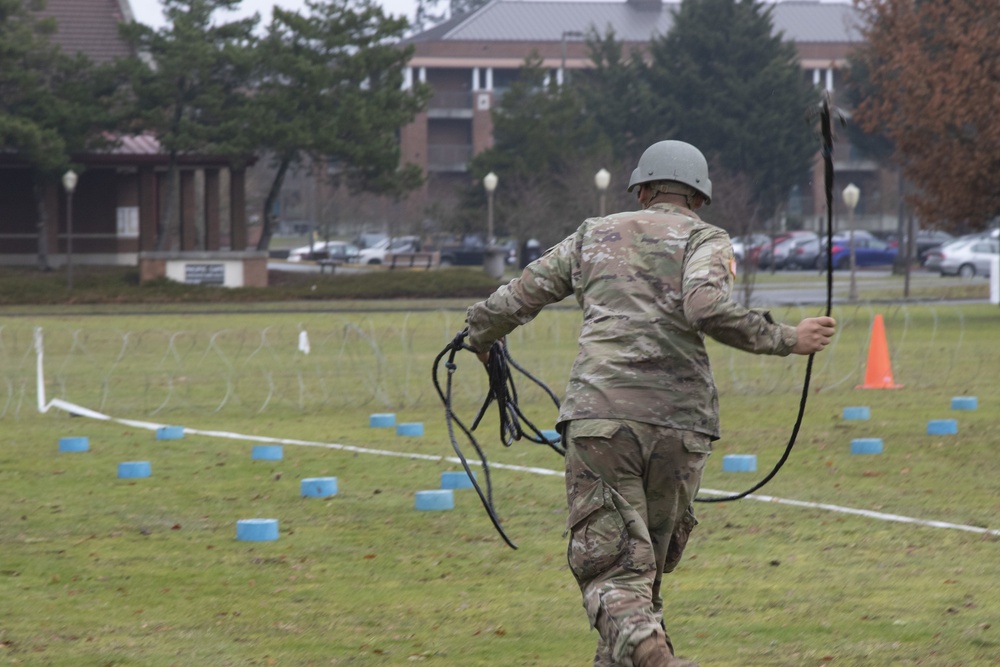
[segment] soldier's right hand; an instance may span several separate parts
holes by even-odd
[[[820,351],[829,344],[836,330],[836,321],[831,317],[824,316],[804,319],[796,326],[797,340],[792,352],[796,354],[807,355]]]

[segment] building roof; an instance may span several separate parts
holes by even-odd
[[[613,26],[616,38],[625,42],[645,42],[670,30],[679,2],[607,2],[543,0],[493,0],[480,9],[468,14],[459,16],[407,39],[407,44],[446,41],[492,42],[501,41],[534,42],[560,42],[567,31],[585,33],[592,28],[603,34],[608,26]],[[773,21],[776,30],[784,33],[786,39],[798,43],[853,43],[863,41],[859,28],[859,15],[849,2],[819,2],[815,0],[798,0],[773,4]]]
[[[134,20],[128,0],[48,0],[46,8],[39,12],[40,16],[55,18],[59,29],[51,39],[68,54],[82,53],[96,63],[106,63],[118,57],[128,57],[133,53],[119,34],[119,24]]]

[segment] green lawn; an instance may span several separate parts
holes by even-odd
[[[22,308],[16,317],[0,318],[0,509],[0,664],[180,666],[255,665],[409,665],[570,667],[590,664],[594,642],[565,562],[563,482],[530,468],[560,469],[561,460],[547,448],[523,442],[506,449],[496,442],[496,415],[489,415],[480,430],[490,461],[517,467],[492,469],[495,504],[517,552],[500,541],[472,490],[458,491],[452,512],[417,512],[414,493],[438,487],[441,471],[456,470],[440,403],[430,383],[430,362],[463,323],[464,311],[454,302],[428,302],[415,309],[396,301],[374,308],[250,307],[212,312],[170,309],[86,315],[79,307]],[[776,500],[698,505],[700,524],[683,564],[665,585],[668,627],[681,653],[711,667],[972,666],[1000,664],[997,537],[999,353],[995,342],[1000,312],[987,305],[863,305],[834,312],[842,326],[835,343],[816,359],[805,421],[789,463],[762,492]],[[758,481],[779,457],[794,421],[806,360],[752,356],[711,345],[720,390],[724,431],[703,483],[707,490],[739,491]],[[514,357],[561,394],[575,345],[579,313],[566,307],[547,312],[509,338]],[[147,427],[36,410],[34,327],[44,332],[46,395],[127,419],[237,434],[235,438],[190,433],[183,440],[159,441]],[[872,315],[883,313],[898,390],[861,390]],[[469,422],[481,402],[486,380],[471,354],[458,357],[455,411]],[[236,521],[247,518],[278,518],[280,540],[254,543],[235,540]],[[240,435],[352,447],[285,445],[282,462],[252,461],[253,441]],[[376,411],[425,425],[423,437],[403,437],[367,424]],[[555,413],[541,392],[521,382],[522,403],[540,426],[549,429]],[[301,498],[302,477],[337,476],[340,493],[328,499]],[[731,453],[758,455],[757,473],[722,473],[722,457]],[[849,442],[858,437],[883,437],[883,455],[851,456]],[[118,463],[143,460],[153,467],[148,479],[117,479]],[[886,520],[886,514],[992,530],[993,534]],[[927,436],[928,419],[958,419],[959,435]],[[59,437],[89,436],[90,452],[59,453]],[[844,421],[846,406],[871,406],[871,421]],[[951,411],[953,396],[977,396],[977,411]],[[796,308],[774,313],[789,321],[813,312]],[[308,356],[297,349],[301,330],[310,338]],[[870,517],[836,511],[837,507],[871,511]]]

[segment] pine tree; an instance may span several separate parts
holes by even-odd
[[[163,0],[164,12],[169,21],[169,26],[156,30],[136,22],[123,27],[122,34],[138,52],[147,54],[148,58],[131,58],[120,63],[133,97],[134,113],[132,126],[135,131],[153,132],[169,157],[167,192],[156,243],[157,250],[169,249],[179,237],[179,155],[186,152],[210,152],[233,156],[234,163],[246,159],[245,130],[245,111],[248,101],[247,83],[256,39],[253,31],[259,21],[257,16],[227,23],[214,23],[213,16],[217,11],[237,8],[241,0]]]
[[[806,180],[819,143],[806,120],[807,113],[819,103],[818,92],[803,79],[795,46],[774,31],[770,10],[756,0],[682,0],[670,33],[651,42],[652,63],[645,72],[661,125],[647,129],[659,133],[657,139],[677,139],[691,143],[732,174],[745,174],[762,209],[774,211],[785,201],[791,187]]]
[[[404,91],[402,70],[413,52],[395,44],[408,26],[406,18],[387,17],[379,6],[367,0],[334,0],[309,3],[310,16],[275,8],[273,22],[257,56],[257,70],[246,140],[270,155],[276,171],[263,208],[264,228],[258,248],[266,249],[271,236],[274,206],[289,168],[299,164],[326,165],[336,162],[338,179],[343,179],[352,190],[398,196],[418,186],[422,180],[419,168],[413,165],[399,166],[400,149],[396,134],[398,128],[412,121],[429,97],[429,90],[421,84]]]

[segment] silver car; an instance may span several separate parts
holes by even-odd
[[[945,245],[942,249],[939,269],[942,276],[955,275],[968,279],[978,275],[983,276],[989,276],[991,260],[1000,254],[1000,240],[993,238],[980,238],[967,240],[963,242]]]

